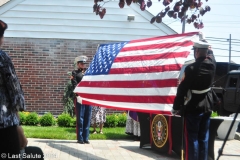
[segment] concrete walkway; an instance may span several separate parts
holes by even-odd
[[[44,152],[45,160],[107,160],[105,159],[112,160],[177,160],[181,158],[175,154],[169,155],[165,155],[155,152],[149,148],[139,148],[139,141],[121,140],[90,140],[91,144],[79,144],[72,140],[53,140],[35,139],[29,138],[28,146],[37,146],[41,148]],[[225,146],[223,154],[240,155],[240,141],[236,140],[228,140]],[[215,142],[215,158],[217,158],[217,153],[218,149],[222,146],[223,142],[224,141],[216,139]],[[240,156],[221,156],[219,160],[239,160]]]

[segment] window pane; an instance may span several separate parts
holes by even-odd
[[[238,78],[235,78],[231,77],[229,81],[229,87],[236,87]]]

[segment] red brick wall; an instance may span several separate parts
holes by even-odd
[[[85,55],[89,57],[90,62],[96,51],[96,49],[99,43],[107,43],[102,41],[78,40],[50,39],[37,39],[15,38],[5,38],[3,43],[2,49],[10,55],[12,59],[18,76],[21,82],[25,95],[26,103],[27,107],[27,111],[35,111],[41,114],[49,111],[55,115],[62,113],[63,109],[62,98],[65,87],[69,78],[68,72],[74,70],[73,64],[75,57],[81,55]],[[113,110],[107,112],[115,112]]]

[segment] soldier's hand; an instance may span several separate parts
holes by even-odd
[[[172,109],[171,112],[171,113],[174,117],[179,111],[180,110],[176,110]]]
[[[82,98],[79,96],[77,96],[77,102],[81,104],[82,104]]]

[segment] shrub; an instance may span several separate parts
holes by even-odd
[[[65,86],[64,94],[62,100],[64,108],[64,112],[70,114],[73,118],[74,110],[74,104],[73,99],[74,95],[73,93],[74,87],[73,89],[72,84],[70,80],[67,83],[66,88]]]
[[[39,121],[38,118],[38,114],[35,112],[33,112],[29,114],[26,116],[26,119],[25,124],[28,125],[37,125]]]
[[[118,114],[118,126],[121,127],[125,127],[126,126],[126,122],[127,118],[126,113],[122,113],[124,114]]]
[[[71,127],[76,127],[76,117],[75,117],[71,119]]]
[[[26,117],[28,115],[23,112],[19,112],[20,124],[22,125],[26,123]]]
[[[49,112],[50,113],[46,113],[40,118],[39,122],[41,126],[52,126],[54,123],[54,119],[53,115]]]
[[[57,120],[58,126],[63,127],[70,127],[71,125],[72,119],[70,115],[65,113],[61,113],[63,114],[59,115]]]
[[[212,112],[211,117],[217,117],[218,115],[218,113],[216,112]]]
[[[106,118],[105,126],[108,127],[116,127],[118,124],[118,115],[116,114],[110,114],[112,115],[107,115]]]

